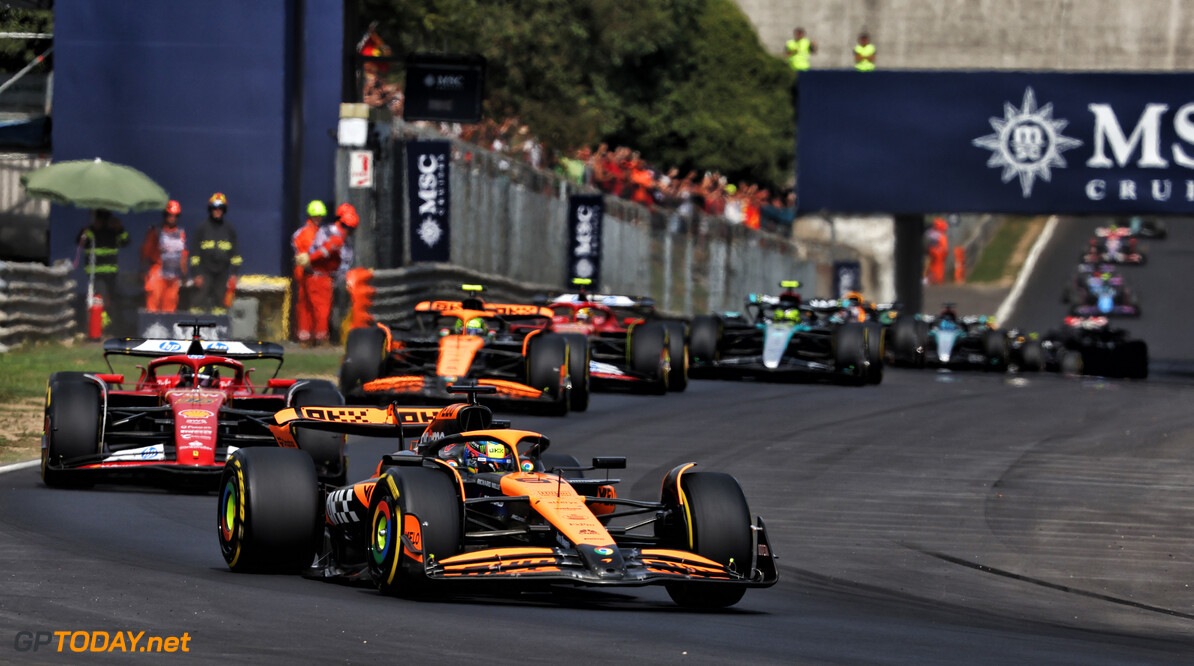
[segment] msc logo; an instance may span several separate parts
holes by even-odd
[[[1082,141],[1061,135],[1069,121],[1052,118],[1053,108],[1051,102],[1038,109],[1033,88],[1027,87],[1021,107],[1017,108],[1008,102],[1004,103],[1004,118],[991,117],[989,121],[994,133],[974,139],[972,145],[993,151],[986,165],[992,168],[1002,168],[1001,181],[1007,183],[1018,176],[1024,199],[1031,196],[1034,182],[1038,177],[1047,182],[1051,180],[1051,167],[1065,168],[1068,164],[1060,152],[1082,146]]]

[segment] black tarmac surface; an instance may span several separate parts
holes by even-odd
[[[781,581],[775,588],[749,591],[741,603],[725,612],[689,612],[672,605],[663,589],[583,590],[514,598],[469,596],[433,601],[392,600],[369,589],[284,577],[228,573],[216,540],[216,498],[107,487],[79,492],[43,488],[34,468],[0,475],[0,662],[41,663],[167,661],[162,657],[17,651],[14,641],[20,631],[143,630],[149,635],[190,636],[189,652],[168,657],[181,662],[330,663],[601,663],[1096,664],[1188,663],[1194,655],[1194,411],[1194,384],[1181,371],[1194,362],[1189,340],[1194,291],[1182,285],[1194,244],[1194,224],[1171,223],[1171,239],[1150,242],[1150,264],[1139,269],[1145,316],[1125,326],[1149,341],[1164,371],[1143,382],[1055,376],[892,370],[876,388],[695,381],[685,394],[664,396],[597,395],[589,412],[560,420],[512,415],[515,426],[546,432],[558,453],[628,456],[619,495],[655,500],[664,472],[685,460],[738,476],[754,512],[764,517],[780,560]],[[1060,316],[1061,281],[1049,285],[1051,272],[1067,276],[1077,261],[1083,222],[1063,222],[1023,303],[1010,322],[1047,328]],[[355,476],[366,475],[387,443],[355,440],[349,447]]]

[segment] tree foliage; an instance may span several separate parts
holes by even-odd
[[[53,30],[53,10],[24,9],[9,7],[0,8],[0,32],[17,33],[30,33],[51,34]],[[53,43],[47,39],[5,38],[0,40],[0,72],[12,73],[20,70],[32,61],[35,57],[48,49]],[[40,68],[48,68],[43,63]]]
[[[729,0],[360,0],[361,28],[377,20],[379,33],[398,54],[422,51],[479,54],[488,59],[486,114],[498,119],[517,115],[550,148],[566,150],[603,141],[631,146],[654,164],[717,171],[763,183],[780,184],[789,181],[792,164],[792,112],[789,94],[791,75],[782,60],[765,52],[745,15]]]

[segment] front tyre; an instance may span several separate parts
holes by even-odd
[[[631,369],[646,378],[645,384],[648,394],[663,395],[668,391],[669,368],[668,331],[663,324],[656,322],[649,322],[633,327],[629,335]]]
[[[87,379],[72,377],[52,377],[47,392],[45,423],[46,446],[42,453],[42,480],[49,487],[81,487],[87,483],[71,476],[72,471],[64,468],[71,460],[100,454],[100,427],[102,407],[99,386]]]
[[[570,405],[570,398],[565,381],[566,375],[565,370],[568,364],[568,341],[560,334],[541,334],[532,339],[528,353],[528,381],[530,386],[544,392],[553,399],[546,406],[545,411],[548,415],[557,416],[567,415]]]
[[[669,322],[665,324],[668,332],[668,347],[670,367],[668,375],[668,392],[682,392],[687,389],[688,381],[689,357],[689,346],[687,342],[687,331],[684,322]]]
[[[570,333],[564,335],[568,344],[568,372],[571,384],[570,395],[570,410],[576,412],[583,412],[587,410],[589,405],[591,392],[590,373],[590,349],[588,337],[582,334]]]
[[[715,472],[686,472],[680,478],[682,505],[677,509],[682,513],[687,549],[693,552],[734,569],[744,576],[749,576],[752,563],[753,547],[750,513],[745,497],[737,481],[731,475]],[[720,583],[678,582],[665,585],[669,595],[678,605],[696,608],[724,608],[739,602],[745,593],[745,586]]]
[[[340,390],[346,394],[358,389],[379,377],[387,351],[385,347],[386,333],[379,326],[351,329],[346,340],[345,355],[339,370]]]
[[[315,467],[310,456],[294,449],[254,447],[237,450],[226,464],[221,477],[218,508],[218,534],[222,554],[230,569],[236,572],[273,573],[297,573],[312,563],[321,533],[322,512]]]
[[[371,577],[381,592],[388,595],[418,596],[426,592],[429,582],[425,567],[433,560],[446,558],[461,552],[463,536],[463,506],[457,492],[454,480],[448,472],[425,467],[397,467],[386,471],[376,484],[371,499],[369,537],[369,547],[366,558]]]

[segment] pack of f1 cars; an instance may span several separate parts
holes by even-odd
[[[794,281],[785,281],[780,284],[788,290],[779,296],[760,294],[748,294],[744,311],[694,317],[691,324],[690,349],[692,357],[691,376],[719,378],[828,379],[855,385],[881,382],[884,348],[882,325],[831,321],[825,308],[840,309],[840,303],[835,300],[824,308],[806,306],[792,289],[800,284]]]
[[[588,343],[591,380],[595,389],[630,388],[658,394],[682,391],[687,387],[689,354],[685,323],[678,321],[653,320],[654,304],[652,298],[590,294],[582,289],[588,281],[581,281],[581,292],[558,295],[546,305],[553,311],[552,330],[565,335],[583,337]]]
[[[476,395],[493,387],[461,387],[471,401],[442,408],[303,407],[279,412],[273,431],[283,445],[306,429],[392,437],[399,451],[383,457],[372,478],[341,488],[319,485],[309,460],[289,449],[244,449],[234,454],[223,476],[218,507],[218,540],[227,565],[235,572],[300,573],[315,579],[370,582],[385,594],[414,596],[497,589],[511,592],[543,586],[665,586],[672,599],[684,606],[718,608],[738,603],[747,588],[773,586],[778,573],[762,519],[753,520],[743,493],[735,479],[724,473],[695,471],[693,462],[677,466],[664,477],[658,502],[617,498],[616,479],[583,477],[586,470],[624,468],[625,458],[593,458],[593,466],[581,467],[573,457],[545,453],[550,442],[546,436],[493,421],[491,410],[476,403]]]
[[[404,403],[452,400],[445,387],[466,380],[496,388],[491,401],[526,406],[553,415],[565,415],[571,410],[582,411],[588,406],[589,368],[584,358],[585,343],[547,330],[554,312],[548,308],[532,305],[487,303],[473,295],[461,301],[423,301],[416,306],[413,325],[393,329],[382,324],[350,330],[340,371],[340,387],[350,402],[382,404],[397,400]]]
[[[102,481],[132,480],[167,486],[213,488],[229,456],[242,447],[277,446],[268,426],[274,414],[284,408],[315,404],[326,405],[343,404],[343,398],[332,383],[320,380],[268,379],[262,387],[254,385],[242,360],[263,359],[276,362],[275,377],[282,364],[283,348],[275,343],[200,340],[200,330],[216,324],[197,321],[180,324],[193,329],[192,340],[123,338],[105,341],[104,354],[109,372],[55,372],[48,380],[42,443],[42,478],[48,486],[86,486]],[[343,437],[332,433],[307,432],[291,443],[311,459],[321,478],[332,482],[344,479]],[[113,371],[109,358],[115,356],[150,358],[134,383]]]
[[[952,304],[946,304],[938,316],[919,315],[915,316],[900,315],[891,326],[893,361],[897,364],[918,367],[927,366],[974,368],[1001,371],[1008,369],[1010,354],[1008,337],[1005,331],[997,329],[992,318],[981,315],[959,316]]]

